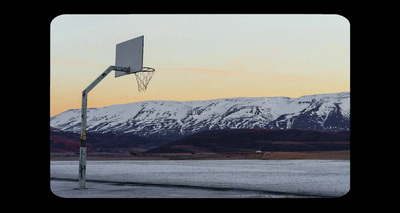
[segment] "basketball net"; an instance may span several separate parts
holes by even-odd
[[[155,71],[155,69],[147,67],[143,67],[143,68],[140,72],[136,72],[135,74],[138,86],[138,90],[139,92],[146,91],[148,83],[149,83]]]

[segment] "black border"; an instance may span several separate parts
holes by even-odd
[[[220,8],[210,7],[205,10],[201,7],[188,8],[174,7],[166,12],[168,14],[205,14],[219,14],[312,14],[338,14],[348,19],[350,23],[350,67],[351,113],[352,117],[351,124],[351,157],[350,190],[345,196],[337,198],[327,199],[257,199],[258,201],[262,200],[263,204],[280,203],[282,201],[300,203],[308,205],[310,201],[315,201],[325,203],[338,202],[345,202],[353,200],[360,191],[360,178],[357,173],[360,168],[359,147],[358,140],[361,139],[357,136],[358,128],[356,124],[360,113],[353,109],[357,106],[358,93],[354,83],[354,77],[356,74],[355,64],[357,64],[359,57],[355,57],[356,48],[359,44],[358,40],[361,20],[364,16],[356,17],[353,11],[349,12],[348,8],[340,4],[336,7],[330,7],[322,10],[316,9],[304,9],[300,12],[292,6],[291,9],[277,10],[275,6],[274,9],[263,9],[263,5],[259,5],[245,6],[238,9],[222,9],[222,13]],[[88,14],[86,10],[77,6],[79,4],[71,4],[70,8],[66,9],[63,7],[51,8],[51,12],[41,15],[39,21],[34,23],[39,23],[42,30],[40,41],[48,44],[48,60],[44,67],[48,67],[47,77],[41,74],[39,75],[45,79],[45,85],[48,85],[47,92],[41,92],[41,94],[47,94],[44,99],[49,101],[46,110],[40,109],[40,120],[44,121],[44,129],[47,129],[47,135],[45,132],[41,138],[41,141],[48,140],[50,132],[49,122],[50,106],[50,31],[51,21],[60,14]],[[71,199],[61,199],[51,193],[49,181],[50,174],[49,161],[49,157],[40,157],[40,164],[49,166],[44,169],[43,178],[40,174],[40,181],[45,183],[40,185],[42,190],[47,188],[47,197],[53,201],[71,201]],[[154,11],[152,7],[146,8],[142,7],[138,9],[129,10],[126,8],[122,10],[118,9],[118,13],[129,14],[153,14]],[[35,146],[35,151],[39,151],[40,156],[49,156],[50,150],[48,143],[42,142],[39,146]],[[107,13],[111,11],[107,9],[100,12],[92,13],[93,14],[115,14],[113,13]],[[80,199],[72,199],[72,202],[77,201],[82,204],[87,202]],[[162,8],[163,3],[155,3],[161,6],[157,8]],[[220,203],[223,199],[219,199],[214,204]],[[343,210],[343,207],[336,206],[335,208]],[[335,206],[330,206],[329,209],[334,210]],[[160,199],[149,199],[150,202]],[[274,206],[278,208],[283,206]],[[127,200],[127,199],[118,199],[119,200]],[[303,4],[300,8],[304,8]],[[130,203],[133,200],[129,199]],[[141,199],[140,203],[144,202]],[[226,204],[225,201],[221,204]],[[268,209],[273,206],[269,206]],[[202,210],[202,208],[197,209]]]

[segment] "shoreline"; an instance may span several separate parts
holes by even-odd
[[[87,153],[87,160],[224,160],[247,159],[274,160],[284,160],[315,159],[337,159],[350,160],[350,150],[340,150],[336,151],[320,151],[298,152],[264,152],[260,153],[250,152],[232,152],[198,153],[144,153],[136,152],[114,153],[103,152],[93,153],[91,152]],[[79,153],[50,153],[50,161],[79,161]]]

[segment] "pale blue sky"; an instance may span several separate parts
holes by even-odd
[[[64,15],[56,17],[51,24],[51,115],[57,114],[67,109],[80,107],[80,92],[110,65],[115,65],[115,44],[141,35],[145,35],[144,54],[144,66],[154,67],[156,71],[146,93],[138,93],[134,75],[115,79],[113,74],[105,79],[90,93],[88,107],[97,107],[146,100],[198,100],[245,96],[253,97],[268,96],[282,96],[297,97],[311,94],[350,91],[350,24],[346,18],[336,15],[223,15]]]

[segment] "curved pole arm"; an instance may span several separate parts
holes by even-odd
[[[129,73],[129,67],[123,67],[113,66],[109,66],[106,70],[95,79],[82,93],[82,94],[86,94],[90,92],[97,84],[109,74],[112,70],[123,71],[127,73]]]

